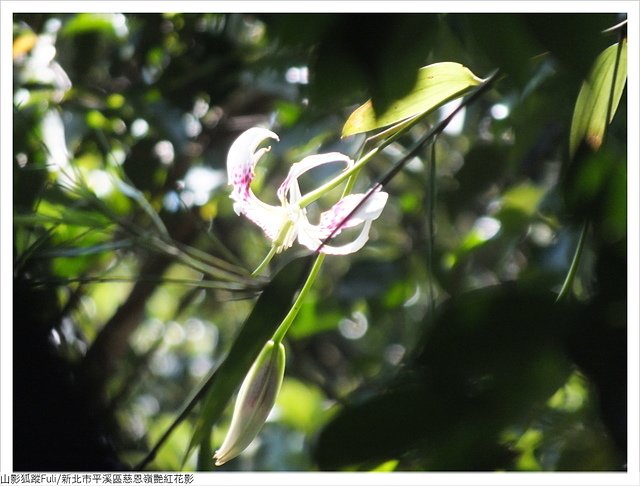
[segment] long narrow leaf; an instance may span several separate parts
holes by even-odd
[[[613,119],[625,85],[627,74],[627,42],[624,38],[620,44],[611,45],[598,56],[588,77],[583,83],[579,92],[572,120],[570,136],[570,155],[574,155],[578,147],[583,140],[594,150],[598,150],[602,143],[606,126]],[[606,119],[609,112],[609,120]]]
[[[125,239],[124,240],[120,240],[87,246],[60,246],[51,248],[38,253],[38,257],[43,258],[66,257],[72,257],[86,255],[90,255],[124,249],[125,248],[131,248],[134,244],[133,240]]]
[[[147,199],[139,190],[116,177],[112,177],[114,184],[119,188],[122,193],[137,202],[140,207],[145,211],[157,229],[164,237],[169,235],[168,231],[157,212],[153,208]]]

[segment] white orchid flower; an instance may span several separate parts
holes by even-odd
[[[292,165],[287,176],[276,192],[281,206],[269,205],[258,199],[252,191],[250,186],[254,176],[254,169],[259,160],[271,147],[257,148],[268,138],[279,140],[276,134],[264,128],[254,127],[242,133],[234,142],[229,151],[227,160],[228,182],[234,188],[230,196],[234,203],[234,209],[237,214],[245,216],[260,227],[273,244],[272,250],[276,253],[291,247],[297,237],[298,242],[311,250],[334,255],[343,255],[352,253],[362,248],[368,239],[372,221],[379,217],[387,201],[388,194],[381,191],[376,192],[364,202],[348,220],[344,220],[363,200],[366,194],[350,194],[340,200],[328,210],[321,214],[318,225],[309,221],[306,210],[300,203],[303,197],[298,182],[300,176],[311,169],[325,164],[338,163],[344,164],[347,171],[355,163],[347,156],[337,152],[309,156]],[[322,243],[330,236],[336,236],[344,229],[359,226],[363,225],[359,235],[351,242],[338,247]]]

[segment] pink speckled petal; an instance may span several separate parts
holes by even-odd
[[[298,235],[298,239],[299,243],[314,251],[318,251],[319,247],[321,253],[332,255],[346,255],[358,251],[368,242],[369,231],[373,221],[364,221],[363,228],[356,239],[349,243],[340,246],[322,245],[322,241],[319,237],[318,227],[307,222],[299,226]]]
[[[227,159],[228,184],[234,186],[230,197],[234,202],[234,209],[237,214],[245,216],[261,228],[267,237],[273,241],[277,237],[286,217],[286,211],[283,207],[269,205],[259,200],[252,191],[250,186],[254,176],[254,168],[264,153],[268,151],[270,147],[258,149],[259,145],[268,138],[279,140],[276,134],[264,128],[254,127],[242,133],[234,142],[229,151]]]
[[[379,217],[385,205],[388,198],[388,194],[384,192],[375,192],[347,221],[342,222],[353,210],[365,196],[365,194],[352,194],[348,195],[339,201],[327,211],[321,214],[319,225],[320,230],[328,235],[341,225],[340,229],[355,227],[367,220],[374,220]]]
[[[376,192],[361,206],[351,218],[343,223],[344,219],[357,205],[364,198],[365,194],[355,194],[349,195],[339,201],[329,210],[321,214],[319,225],[313,225],[306,219],[299,224],[298,237],[299,243],[314,251],[320,248],[320,252],[328,254],[341,255],[352,253],[362,248],[367,241],[372,221],[379,217],[388,199],[388,194],[384,192]],[[355,240],[342,246],[322,245],[322,241],[329,237],[335,231],[334,236],[339,234],[342,229],[355,227],[363,223],[363,228]]]
[[[255,166],[264,153],[270,150],[270,146],[257,150],[258,146],[265,140],[269,138],[279,140],[276,134],[266,129],[257,127],[253,127],[244,132],[235,140],[230,149],[227,158],[227,162],[228,184],[233,186],[233,190],[230,196],[234,203],[234,209],[237,214],[243,214],[243,206],[246,204],[251,204],[257,200],[250,187],[252,181],[254,177],[254,170]]]

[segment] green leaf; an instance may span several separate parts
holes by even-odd
[[[571,126],[570,139],[570,155],[574,155],[578,147],[583,140],[594,150],[598,150],[602,143],[607,123],[606,118],[609,110],[609,124],[613,118],[620,100],[625,85],[627,74],[627,42],[624,38],[621,44],[614,44],[603,51],[596,60],[587,80],[583,82],[576,103]],[[616,61],[620,48],[619,62]]]
[[[449,62],[441,62],[424,67],[419,70],[417,81],[410,93],[401,99],[391,104],[389,108],[379,116],[376,116],[371,99],[362,105],[353,112],[345,123],[342,133],[343,137],[384,127],[397,123],[414,116],[424,114],[432,111],[449,101],[464,95],[472,88],[480,84],[483,80],[476,76],[467,68],[459,63]]]
[[[279,272],[264,290],[244,324],[222,364],[214,371],[203,387],[206,392],[206,397],[201,409],[190,444],[185,453],[185,462],[195,446],[209,440],[209,433],[213,424],[217,422],[235,391],[242,381],[264,345],[272,336],[288,312],[294,297],[309,269],[310,256],[289,263]],[[200,392],[192,401],[201,397]]]

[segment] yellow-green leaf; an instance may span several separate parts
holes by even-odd
[[[382,114],[377,117],[370,99],[358,108],[350,115],[344,126],[342,133],[343,137],[382,128],[418,115],[433,111],[448,101],[462,96],[472,88],[480,84],[483,80],[476,76],[467,68],[459,63],[449,62],[442,62],[423,67],[419,71],[417,81],[411,92],[401,99],[396,101]]]
[[[627,42],[625,38],[620,47],[620,57],[616,74],[616,61],[619,44],[615,44],[607,48],[598,56],[586,81],[582,85],[576,103],[571,126],[570,139],[570,153],[572,157],[583,139],[594,150],[598,150],[602,143],[607,123],[606,119],[610,101],[611,105],[609,123],[613,118],[620,100],[625,85],[627,74]]]

